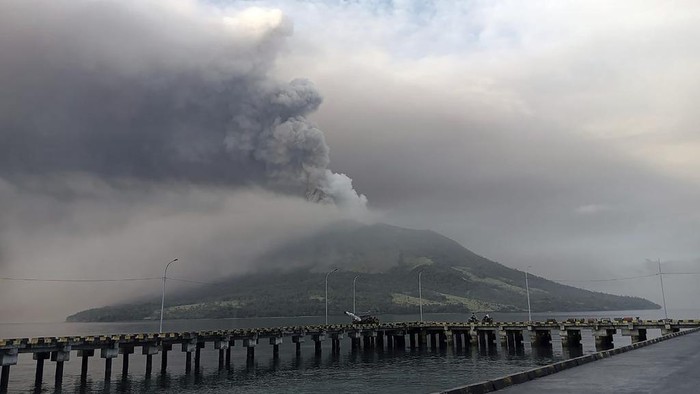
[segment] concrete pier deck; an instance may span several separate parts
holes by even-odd
[[[498,392],[519,394],[564,393],[570,394],[581,393],[692,393],[700,391],[700,331],[690,334],[587,364],[504,389]]]

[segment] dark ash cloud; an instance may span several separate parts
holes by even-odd
[[[15,181],[27,175],[73,172],[86,173],[108,178],[130,178],[235,185],[258,185],[297,194],[320,189],[323,198],[362,209],[367,199],[353,191],[349,177],[329,171],[329,151],[323,133],[305,117],[317,109],[323,99],[310,81],[300,78],[285,84],[267,76],[287,36],[292,33],[292,25],[279,11],[255,9],[235,12],[215,9],[187,1],[155,1],[144,4],[134,1],[59,1],[53,2],[9,1],[0,6],[0,84],[3,88],[0,94],[0,176]]]

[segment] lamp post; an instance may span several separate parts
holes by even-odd
[[[526,269],[525,274],[526,290],[527,294],[528,312],[528,321],[530,322],[532,321],[531,312],[530,294],[529,291],[528,272],[528,271],[531,267],[532,266],[528,266]]]
[[[166,281],[168,267],[179,259],[175,258],[167,264],[164,271],[163,280],[162,294],[161,307],[160,318],[159,333],[162,333],[163,322],[164,304]]]
[[[354,277],[353,282],[353,314],[356,314],[356,279],[360,276],[358,275]]]
[[[459,278],[465,282],[465,287],[466,289],[465,294],[465,298],[468,299],[469,292],[468,285],[468,280],[464,277],[463,276]]]
[[[661,268],[661,264],[660,259],[657,259],[658,266],[658,270],[662,295],[663,309],[664,309],[665,319],[668,320],[668,316],[666,307],[665,296],[663,281],[663,274]]]
[[[422,272],[424,271],[420,271],[418,275],[419,293],[419,301],[420,317],[420,321],[423,322],[423,317],[422,298],[422,287],[421,280]]]
[[[335,269],[327,273],[325,277],[325,324],[328,325],[328,278],[331,273],[338,271],[338,268],[335,268]]]

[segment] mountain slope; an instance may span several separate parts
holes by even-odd
[[[524,273],[489,260],[470,251],[451,239],[429,230],[414,230],[383,224],[365,225],[354,222],[339,222],[312,236],[300,238],[262,256],[257,263],[263,269],[258,273],[236,277],[171,297],[166,312],[168,318],[322,315],[325,307],[324,294],[325,273],[334,268],[340,269],[329,277],[329,313],[339,314],[352,308],[352,281],[357,275],[357,304],[359,310],[377,310],[383,313],[415,313],[418,305],[417,273],[421,270],[424,312],[503,311],[527,310]],[[533,311],[566,311],[644,309],[659,308],[656,304],[641,298],[618,296],[584,290],[560,284],[531,275],[529,283]],[[72,321],[104,321],[155,318],[159,310],[158,299],[154,301],[112,306],[84,311],[68,317]]]

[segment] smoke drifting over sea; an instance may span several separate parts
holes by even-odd
[[[317,201],[333,202],[342,207],[364,210],[367,199],[353,189],[350,177],[329,171],[329,149],[322,132],[305,117],[317,109],[323,99],[311,82],[300,78],[284,84],[268,75],[293,28],[280,11],[260,9],[226,10],[186,0],[138,1],[10,1],[0,4],[0,93],[0,177],[18,183],[28,176],[73,173],[90,174],[105,180],[127,178],[151,181],[183,181],[201,184],[240,186],[260,186],[284,193],[313,195]]]

